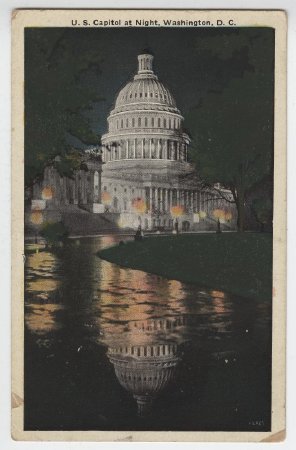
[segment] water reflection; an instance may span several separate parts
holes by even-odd
[[[96,256],[98,249],[118,243],[123,237],[110,236],[72,241],[57,253],[45,251],[28,255],[26,262],[26,296],[25,301],[26,347],[31,359],[27,369],[27,409],[34,412],[34,398],[45,395],[47,405],[42,417],[37,411],[26,419],[27,426],[42,428],[44,421],[55,429],[53,410],[62,411],[60,421],[73,429],[143,429],[143,423],[149,424],[150,429],[230,429],[229,421],[237,420],[237,404],[242,403],[241,410],[246,412],[252,405],[252,413],[268,396],[264,387],[268,378],[268,365],[258,382],[258,370],[269,354],[271,310],[269,302],[257,302],[230,296],[218,290],[207,290],[142,272],[119,267],[102,260]],[[226,426],[220,425],[226,405],[235,416],[225,415]],[[87,403],[88,419],[84,417],[80,402]],[[137,426],[136,404],[139,416],[145,416],[146,420]],[[160,400],[165,405],[161,415],[156,406]],[[47,392],[60,391],[59,396],[54,396],[56,402]],[[73,398],[79,398],[77,409],[73,405]],[[219,427],[215,422],[215,409],[219,418]],[[40,380],[40,387],[33,383],[34,378]],[[53,374],[48,376],[48,367],[52,368]],[[99,423],[98,407],[103,421]],[[67,392],[71,393],[71,401],[67,400]],[[199,423],[191,418],[199,416]],[[248,381],[240,382],[245,375]],[[173,411],[176,401],[178,409]]]
[[[120,384],[128,391],[132,394],[137,403],[138,413],[141,416],[145,415],[150,412],[154,399],[176,379],[177,371],[177,367],[181,359],[181,354],[179,350],[179,345],[181,343],[185,324],[185,318],[181,316],[174,317],[163,317],[149,320],[129,321],[125,327],[125,332],[118,334],[118,330],[113,323],[112,333],[110,328],[105,329],[104,340],[108,346],[108,350],[107,355],[109,360],[113,364],[116,376]]]

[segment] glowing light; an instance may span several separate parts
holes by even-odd
[[[47,186],[43,188],[42,193],[42,199],[45,200],[51,200],[53,198],[54,194],[54,188],[51,187],[51,186]]]
[[[38,225],[42,224],[43,220],[43,215],[41,211],[37,210],[31,213],[30,220],[34,225]]]
[[[227,221],[231,221],[232,217],[232,213],[230,212],[226,212],[225,215],[225,220]]]
[[[107,205],[111,205],[112,201],[112,198],[109,192],[105,191],[102,194],[102,202],[103,204],[109,206]]]
[[[129,221],[127,217],[121,216],[120,217],[118,221],[118,226],[121,228],[126,228],[131,227],[130,221]]]
[[[184,213],[184,207],[180,205],[175,205],[177,206],[172,206],[170,210],[172,217],[179,217],[183,215]]]
[[[134,198],[132,201],[132,207],[135,211],[136,212],[141,213],[145,213],[147,208],[146,203],[142,198]]]
[[[223,210],[219,209],[214,209],[216,210],[213,210],[212,214],[215,219],[219,219],[220,221],[225,219],[225,212]]]
[[[207,213],[204,211],[200,211],[199,213],[199,217],[202,219],[206,218],[207,217]]]

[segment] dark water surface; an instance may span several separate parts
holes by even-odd
[[[99,259],[95,252],[119,241],[123,237],[110,236],[73,240],[57,253],[46,251],[28,255],[26,265],[25,332],[25,430],[137,430],[264,431],[270,429],[271,377],[271,302],[258,301],[239,298],[220,291],[207,290],[142,272],[122,268]]]

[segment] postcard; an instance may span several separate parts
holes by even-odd
[[[286,195],[286,15],[284,11],[190,10],[55,10],[14,10],[12,18],[12,197],[12,437],[17,440],[88,441],[282,441],[285,436]]]

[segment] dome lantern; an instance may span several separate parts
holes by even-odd
[[[152,67],[153,61],[153,55],[146,53],[144,54],[142,54],[138,55],[138,74],[153,74],[153,65]]]

